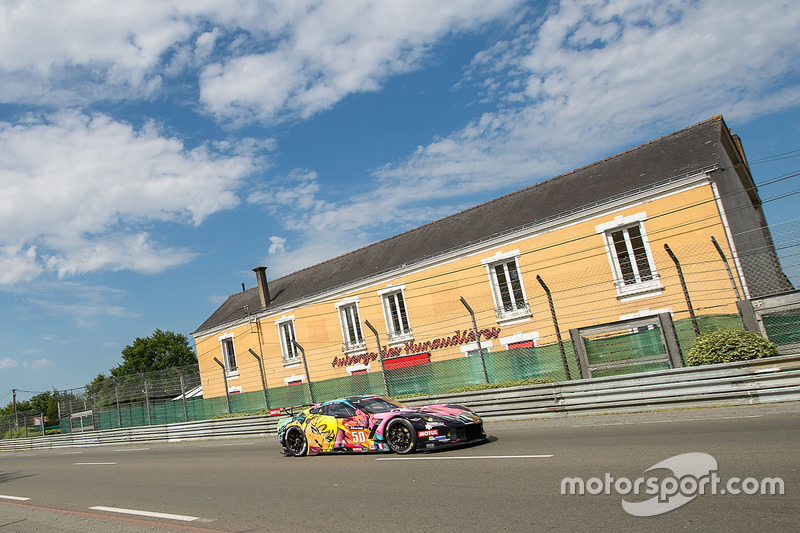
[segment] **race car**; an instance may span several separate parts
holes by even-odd
[[[479,442],[486,440],[482,418],[466,407],[453,404],[410,407],[396,401],[378,396],[355,396],[332,400],[314,405],[293,416],[280,420],[278,424],[278,438],[286,455],[299,456],[336,452],[393,452],[401,454],[411,453],[417,450],[430,450]]]

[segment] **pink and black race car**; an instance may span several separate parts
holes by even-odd
[[[420,450],[430,450],[485,441],[487,437],[484,431],[482,418],[466,407],[452,404],[417,407],[406,406],[396,401],[378,396],[356,396],[333,400],[315,405],[291,417],[282,419],[278,424],[278,437],[286,455],[301,456],[308,454],[343,452],[389,451],[404,454]]]

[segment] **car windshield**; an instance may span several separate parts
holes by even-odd
[[[371,397],[369,398],[351,398],[350,403],[365,413],[370,414],[389,412],[395,409],[405,408],[406,406],[399,402],[381,397]]]

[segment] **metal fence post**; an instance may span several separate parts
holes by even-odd
[[[311,405],[315,403],[313,393],[307,362],[304,349],[295,339],[292,339],[292,342],[295,347],[300,350],[304,367],[308,389],[310,401]]]
[[[93,391],[90,387],[86,387],[86,393],[91,400],[92,410],[91,408],[92,414],[92,429],[95,430],[99,429],[97,423],[95,414],[96,410],[96,398]]]
[[[587,351],[583,341],[583,339],[578,328],[570,328],[570,335],[573,347],[579,372],[582,379],[588,379],[592,377],[589,368]]]
[[[672,318],[670,313],[657,314],[662,337],[669,360],[671,368],[677,368],[684,367],[685,363],[677,336]]]
[[[388,383],[384,362],[382,349],[379,338],[379,335],[377,331],[368,320],[365,320],[365,325],[372,331],[375,336],[378,356],[379,358],[384,386],[386,396],[390,396],[389,388]]]
[[[265,404],[265,408],[269,411],[268,393],[268,389],[265,377],[261,357],[251,348],[247,351],[257,360],[259,367]]]
[[[686,284],[680,263],[678,259],[666,243],[663,246],[675,264],[683,291],[693,328],[697,337],[701,336],[700,335],[699,327],[697,321]]]
[[[480,333],[478,330],[474,312],[462,295],[460,298],[461,302],[467,310],[471,317],[472,322],[479,353],[481,364],[484,381],[485,383],[489,383],[488,375],[485,362],[483,351],[481,344],[480,337]]]
[[[114,383],[115,389],[115,397],[118,416],[118,428],[122,428],[121,412],[119,396],[119,384],[115,378],[111,377],[112,382]]]
[[[722,249],[716,240],[714,236],[710,237],[712,242],[720,256],[723,262],[732,286],[737,300],[741,300],[741,296],[731,271],[729,264],[725,255]]]
[[[189,420],[188,415],[188,411],[187,407],[185,385],[184,376],[176,366],[172,368],[178,373],[180,381],[182,402],[183,404],[184,418],[187,423]]]
[[[72,394],[71,389],[69,393],[68,394],[65,390],[65,394],[67,397],[68,404],[68,408],[69,426],[70,432],[72,432],[72,416],[73,412],[72,407]]]
[[[227,411],[228,414],[231,414],[230,400],[229,395],[228,386],[227,375],[224,364],[216,357],[214,357],[214,361],[220,366],[222,370],[225,390]]]
[[[567,362],[566,355],[554,305],[552,295],[548,287],[540,276],[538,274],[536,278],[545,291],[547,296],[550,308],[559,348],[565,372],[565,376],[567,380],[572,380]]]
[[[151,413],[150,408],[149,399],[148,384],[147,379],[143,372],[139,374],[141,376],[144,382],[144,391],[145,395],[147,415],[148,419],[148,425],[152,425]]]
[[[736,303],[738,313],[745,331],[754,332],[760,334],[766,338],[758,324],[758,320],[755,313],[751,300],[738,300]]]

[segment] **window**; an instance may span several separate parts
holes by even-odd
[[[613,246],[618,272],[624,285],[628,285],[652,280],[653,276],[649,260],[643,241],[640,227],[638,225],[609,232],[609,238]]]
[[[531,341],[525,341],[514,343],[509,344],[507,348],[507,349],[512,350],[510,349],[525,348],[533,348],[534,346],[534,341],[530,340]]]
[[[393,357],[384,359],[384,368],[388,370],[393,369],[404,368],[430,363],[430,352],[423,352],[421,353]]]
[[[485,354],[490,353],[493,347],[493,341],[483,339],[480,343],[480,350],[477,342],[470,343],[459,348],[465,357],[479,356],[481,353]]]
[[[536,347],[540,338],[539,332],[532,332],[528,333],[522,332],[516,332],[509,336],[500,338],[500,344],[507,350],[518,348],[529,348]]]
[[[352,376],[354,375],[367,374],[371,368],[371,364],[364,365],[363,363],[357,363],[346,368],[347,373]]]
[[[356,409],[342,402],[335,402],[322,406],[322,415],[332,416],[338,418],[350,418],[356,416]]]
[[[281,319],[275,322],[279,329],[280,341],[283,359],[284,364],[299,362],[300,354],[294,343],[296,341],[294,325],[294,317],[290,317]]]
[[[301,385],[305,382],[305,375],[293,375],[289,377],[283,379],[286,386],[290,386]]]
[[[382,298],[389,342],[402,342],[412,338],[412,334],[407,313],[404,297],[404,286],[403,286],[378,291]]]
[[[358,308],[358,298],[353,299],[347,299],[337,305],[339,313],[345,352],[365,348],[365,342],[363,336]]]
[[[234,375],[238,375],[238,368],[234,346],[233,339],[233,334],[229,334],[219,337],[221,346],[223,363],[226,372],[229,376]]]
[[[640,213],[627,217],[616,217],[614,221],[596,226],[597,231],[604,234],[606,248],[614,277],[619,298],[634,296],[645,296],[662,290],[655,268],[644,227],[643,222],[647,218],[645,213]]]
[[[493,257],[485,259],[481,262],[487,267],[489,275],[498,320],[504,321],[530,317],[530,313],[517,261],[520,252],[517,250],[506,254],[500,252]]]

